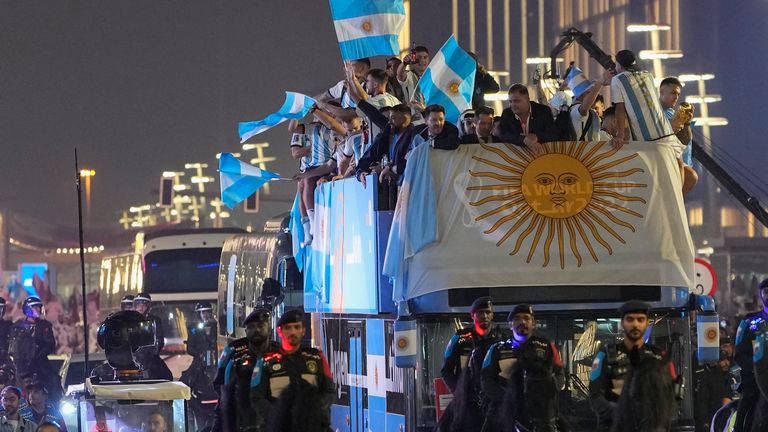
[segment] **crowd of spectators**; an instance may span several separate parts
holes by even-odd
[[[500,113],[485,105],[484,94],[499,92],[499,85],[478,60],[471,108],[463,112],[456,125],[446,120],[444,106],[427,105],[417,83],[430,63],[430,53],[427,47],[417,46],[402,59],[396,57],[388,58],[381,68],[372,68],[371,60],[366,58],[345,63],[344,78],[316,97],[317,103],[311,110],[311,120],[307,125],[293,120],[288,127],[292,133],[291,148],[293,157],[300,160],[300,173],[296,175],[302,217],[307,244],[311,244],[314,231],[314,190],[322,182],[355,176],[365,187],[368,174],[377,174],[380,187],[396,188],[401,183],[410,151],[424,143],[437,149],[452,150],[462,145],[498,142],[509,143],[526,148],[536,157],[544,152],[543,143],[554,141],[609,141],[614,148],[619,148],[630,140],[656,141],[677,135],[680,142],[680,173],[686,193],[696,182],[696,173],[690,167],[690,158],[682,151],[690,139],[690,120],[682,121],[675,115],[681,88],[680,82],[672,77],[663,80],[660,89],[655,87],[652,74],[639,68],[632,51],[624,50],[616,54],[617,70],[605,70],[597,80],[590,80],[573,64],[556,93],[546,96],[540,91],[536,101],[531,101],[527,85],[517,83],[508,88],[508,106]],[[601,91],[606,86],[611,86],[612,105],[607,106]]]

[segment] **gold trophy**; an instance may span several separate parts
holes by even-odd
[[[694,108],[692,104],[686,102],[682,102],[674,114],[671,121],[673,128],[675,133],[679,132],[683,127],[691,122],[694,116]]]

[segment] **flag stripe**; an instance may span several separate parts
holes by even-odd
[[[340,20],[375,14],[397,14],[404,15],[405,11],[402,0],[368,0],[364,1],[358,0],[330,0],[331,13],[334,20]]]
[[[373,36],[384,35],[389,35],[394,36],[395,41],[404,21],[404,15],[400,14],[380,14],[334,21],[334,24],[338,39],[340,43],[352,40],[366,38]]]
[[[396,55],[399,51],[398,35],[383,35],[381,36],[371,36],[364,38],[351,40],[339,43],[342,58],[346,60],[354,60],[367,57],[372,57],[380,55]]]
[[[244,163],[235,158],[231,153],[223,153],[220,157],[219,165],[221,193],[222,200],[229,208],[233,208],[239,203],[247,198],[266,183],[275,178],[280,178],[279,174],[273,173]]]

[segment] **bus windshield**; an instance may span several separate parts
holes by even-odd
[[[151,294],[162,292],[169,293],[209,292],[215,289],[218,279],[219,263],[221,248],[194,248],[190,249],[161,250],[148,253],[145,258],[144,289]]]

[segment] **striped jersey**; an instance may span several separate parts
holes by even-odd
[[[331,129],[320,123],[311,123],[308,128],[307,133],[311,149],[311,153],[308,167],[314,167],[322,165],[332,158],[334,152],[339,141],[338,136]]]
[[[364,131],[360,131],[354,134],[347,137],[346,138],[342,147],[342,152],[345,157],[353,157],[356,164],[367,149],[368,145],[364,143],[365,137]]]
[[[345,81],[343,80],[327,90],[328,95],[335,100],[339,100],[340,105],[344,108],[356,108],[356,105],[349,95],[348,91],[345,86]],[[361,84],[364,90],[366,87],[366,82],[362,80]]]
[[[665,116],[659,101],[659,96],[655,86],[653,76],[647,71],[625,71],[613,77],[611,83],[612,103],[623,103],[626,110],[633,140],[644,141],[653,141],[673,134],[670,123]]]
[[[303,148],[308,147],[310,142],[308,135],[299,133],[294,133],[292,137],[291,143],[291,147],[298,147]],[[311,159],[311,155],[305,155],[300,160],[300,172],[304,172],[310,165]]]

